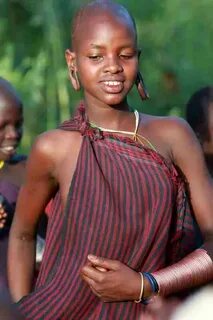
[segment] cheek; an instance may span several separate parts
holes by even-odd
[[[80,69],[78,72],[78,74],[80,82],[84,88],[91,87],[96,83],[98,79],[98,75],[97,70],[96,70],[93,68],[83,68],[85,69]]]
[[[88,80],[90,80],[95,77],[97,71],[95,66],[91,66],[91,65],[88,60],[88,59],[82,57],[77,60],[77,65],[76,63],[77,68],[77,72],[79,77],[80,82],[86,84],[88,84]]]
[[[138,61],[136,60],[134,61],[132,61],[132,63],[126,65],[126,67],[124,64],[124,69],[126,74],[128,74],[129,78],[134,79],[136,78],[139,67],[138,65]]]

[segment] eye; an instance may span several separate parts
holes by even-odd
[[[89,59],[93,61],[99,61],[103,59],[103,56],[99,55],[92,55],[88,56]]]
[[[127,60],[131,59],[136,55],[132,54],[121,54],[120,57],[125,60]]]

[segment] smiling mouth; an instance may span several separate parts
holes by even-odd
[[[106,91],[108,93],[120,93],[123,89],[124,87],[124,83],[121,81],[104,81],[102,82],[101,82],[103,86],[104,91]]]
[[[103,83],[106,85],[110,86],[114,86],[112,87],[120,85],[122,82],[120,81],[104,81]]]
[[[16,146],[3,146],[5,147],[1,147],[0,150],[1,152],[8,155],[8,154],[12,154],[15,153],[16,149]]]

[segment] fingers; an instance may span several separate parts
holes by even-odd
[[[5,212],[1,213],[0,211],[0,219],[5,218],[7,217],[7,213]]]
[[[95,281],[89,277],[84,273],[81,272],[81,276],[84,281],[86,282],[89,287],[93,287],[95,285]]]
[[[0,219],[2,217],[6,217],[7,215],[7,213],[5,211],[4,206],[3,208],[2,204],[0,204]]]
[[[5,211],[3,206],[2,205],[1,203],[0,206],[0,229],[4,228],[6,221],[7,213]]]
[[[106,271],[111,270],[115,271],[119,269],[120,267],[120,262],[116,260],[109,259],[101,257],[99,257],[89,254],[88,257],[88,259],[93,265],[94,266],[101,271]]]
[[[2,229],[4,226],[6,222],[6,220],[7,214],[5,212],[1,212],[0,210],[0,228]]]
[[[0,221],[0,229],[4,228],[6,221],[5,219],[1,220]]]
[[[101,282],[103,279],[103,272],[99,270],[91,265],[86,264],[82,269],[81,271],[81,275],[84,280],[86,280],[89,285],[94,285],[94,282]],[[89,278],[92,281],[88,281]]]
[[[99,282],[100,281],[95,281],[89,277],[88,277],[83,273],[81,273],[81,275],[82,279],[86,282],[92,292],[99,298],[105,302],[108,301],[102,297],[102,290],[101,290],[99,285],[101,281]]]

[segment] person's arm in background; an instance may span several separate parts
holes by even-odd
[[[13,300],[17,301],[30,292],[32,288],[32,283],[34,275],[35,263],[35,248],[37,227],[39,219],[56,188],[56,183],[53,177],[54,167],[54,156],[55,152],[49,142],[48,134],[44,134],[38,138],[32,149],[31,153],[27,162],[26,175],[26,180],[20,191],[16,207],[16,210],[10,231],[10,235],[8,253],[8,276],[10,291]]]

